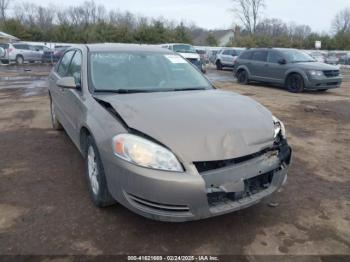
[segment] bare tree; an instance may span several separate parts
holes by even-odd
[[[250,34],[254,34],[256,31],[256,27],[259,21],[262,9],[265,7],[265,0],[232,0],[234,4],[234,8],[232,10],[237,16],[239,20],[240,20],[244,27]]]
[[[10,1],[11,0],[0,0],[0,21],[5,21],[6,17],[6,12],[9,7]]]
[[[333,29],[335,33],[341,33],[350,32],[350,8],[345,8],[345,9],[337,13],[333,21],[332,26]]]

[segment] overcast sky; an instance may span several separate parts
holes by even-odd
[[[118,9],[122,11],[130,11],[134,13],[152,17],[157,17],[162,16],[165,18],[177,21],[181,21],[192,22],[201,27],[209,29],[228,28],[234,23],[234,16],[229,10],[232,6],[232,0],[95,0],[95,3],[102,4],[108,9]],[[264,17],[273,18],[279,18],[286,22],[294,22],[300,24],[307,24],[314,30],[320,32],[329,32],[331,28],[331,22],[335,14],[340,10],[346,7],[350,7],[350,0],[266,0],[266,8],[263,14]],[[75,5],[84,2],[84,0],[59,0],[60,6]],[[57,0],[29,0],[29,2],[45,5],[53,4],[57,5]]]

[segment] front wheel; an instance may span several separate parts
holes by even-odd
[[[103,167],[97,147],[92,137],[88,135],[86,145],[85,159],[86,169],[86,174],[89,184],[89,189],[91,198],[96,207],[105,207],[114,204],[115,200],[111,196],[108,190],[107,184]]]
[[[288,76],[286,80],[286,87],[289,92],[295,93],[299,93],[303,91],[304,89],[304,81],[303,77],[299,74],[292,74]]]
[[[51,98],[50,100],[51,117],[52,128],[56,130],[62,130],[63,128],[59,121],[58,121],[56,113],[56,108]]]

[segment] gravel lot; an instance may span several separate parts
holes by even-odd
[[[290,143],[295,151],[287,185],[279,192],[257,205],[238,212],[210,219],[180,224],[162,223],[143,218],[118,205],[104,209],[96,209],[89,200],[87,187],[83,172],[83,159],[65,133],[52,130],[50,126],[50,115],[46,81],[49,67],[35,65],[22,67],[8,66],[0,67],[0,254],[40,254],[49,255],[72,254],[245,254],[311,254],[315,255],[350,254],[350,135],[350,74],[345,72],[346,80],[340,89],[324,92],[310,92],[299,94],[291,94],[280,88],[258,84],[243,86],[236,84],[230,71],[209,70],[208,75],[218,87],[249,96],[263,104],[285,123]],[[278,203],[278,207],[269,207],[270,202]]]

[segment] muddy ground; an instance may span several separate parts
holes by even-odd
[[[287,185],[277,193],[257,205],[235,213],[200,221],[178,224],[156,222],[139,216],[118,205],[104,209],[94,207],[88,197],[87,185],[83,175],[84,166],[82,157],[64,132],[58,132],[51,129],[46,79],[48,68],[43,66],[8,67],[0,67],[0,254],[41,254],[48,255],[71,254],[245,254],[310,254],[315,255],[350,254],[350,82],[345,81],[340,89],[324,92],[310,92],[299,94],[291,94],[277,87],[258,84],[240,86],[233,81],[232,72],[209,70],[208,75],[219,87],[249,96],[263,104],[285,123],[294,154]],[[270,202],[278,203],[278,207],[269,207]]]

